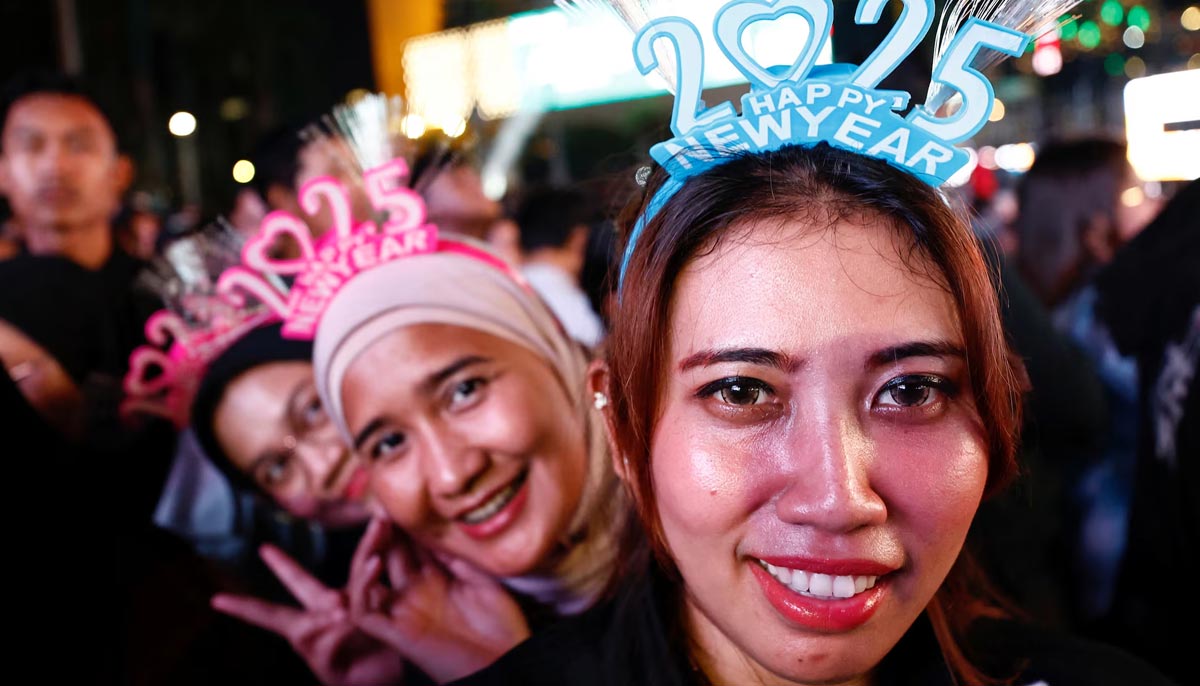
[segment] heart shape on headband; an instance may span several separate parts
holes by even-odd
[[[832,27],[831,3],[826,0],[765,0],[761,2],[741,2],[731,3],[722,8],[716,17],[714,27],[715,38],[721,50],[746,78],[761,89],[771,89],[784,81],[801,81],[817,60],[821,48]],[[781,72],[764,67],[746,52],[742,39],[746,30],[755,23],[776,20],[788,14],[801,16],[808,25],[810,32],[808,40],[794,62]]]
[[[256,271],[273,273],[281,275],[301,274],[316,257],[310,230],[307,225],[297,217],[286,212],[277,210],[267,215],[262,222],[259,232],[245,244],[242,261]],[[301,258],[282,260],[271,257],[272,249],[277,246],[277,241],[284,236],[290,237],[300,246]]]
[[[131,355],[129,363],[130,368],[124,380],[124,390],[127,395],[142,396],[151,396],[167,390],[175,383],[176,362],[172,357],[160,350],[143,345]],[[158,370],[158,375],[153,375],[154,370]]]
[[[189,330],[183,319],[173,312],[163,310],[155,313],[147,321],[144,327],[146,339],[158,346],[165,346],[172,342],[183,342],[189,335]]]

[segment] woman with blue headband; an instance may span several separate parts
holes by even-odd
[[[977,132],[990,111],[990,85],[968,66],[982,48],[1018,55],[1028,38],[999,24],[967,20],[933,76],[964,96],[959,116],[939,117],[929,105],[902,119],[908,96],[874,87],[929,29],[932,2],[907,2],[889,43],[864,64],[811,70],[832,19],[832,3],[797,0],[768,3],[734,0],[719,10],[713,26],[718,45],[752,83],[739,116],[727,102],[708,109],[697,98],[703,48],[699,29],[680,17],[656,19],[640,30],[634,53],[643,72],[657,67],[656,41],[668,37],[677,59],[675,137],[650,151],[660,165],[620,221],[626,238],[616,310],[604,362],[589,377],[603,402],[614,465],[638,513],[614,586],[613,600],[539,634],[463,684],[541,683],[604,684],[1168,684],[1148,665],[1113,649],[1054,635],[1012,622],[963,548],[980,501],[1003,488],[1016,472],[1014,452],[1020,418],[1022,369],[1007,347],[984,257],[965,219],[950,208],[937,188],[965,159],[954,144]],[[745,53],[740,36],[748,25],[796,13],[811,26],[795,66],[763,70]],[[878,22],[884,3],[863,1],[858,23]]]

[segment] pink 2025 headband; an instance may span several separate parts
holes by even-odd
[[[385,219],[380,223],[370,219],[355,225],[350,196],[344,184],[331,177],[320,177],[309,182],[300,190],[300,205],[308,214],[316,214],[324,203],[333,215],[333,229],[315,244],[304,221],[284,211],[271,212],[263,221],[258,233],[246,243],[242,255],[243,266],[230,268],[219,279],[216,291],[241,306],[248,295],[264,304],[283,321],[282,335],[296,339],[313,339],[322,315],[338,292],[358,273],[404,258],[438,252],[453,252],[483,261],[500,270],[522,285],[525,281],[503,260],[466,242],[440,239],[436,226],[427,222],[426,207],[421,197],[405,185],[410,170],[405,160],[398,158],[364,172],[363,185],[372,207]],[[299,258],[279,259],[270,254],[282,236],[291,237],[300,248]],[[287,292],[259,274],[293,279]]]

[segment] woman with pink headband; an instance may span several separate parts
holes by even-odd
[[[435,251],[406,257],[354,274],[328,302],[315,333],[314,368],[316,387],[342,437],[368,467],[373,500],[386,518],[373,521],[353,562],[346,594],[323,588],[296,566],[283,579],[307,607],[304,611],[221,595],[214,602],[219,608],[287,636],[310,664],[339,662],[350,667],[324,672],[326,682],[365,683],[400,678],[394,664],[379,657],[380,642],[438,682],[456,678],[486,665],[528,635],[529,619],[575,614],[595,604],[610,578],[627,507],[612,468],[600,421],[587,388],[588,353],[569,339],[548,309],[506,264],[469,239],[442,235]],[[390,585],[376,578],[385,567]]]

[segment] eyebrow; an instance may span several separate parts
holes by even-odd
[[[710,366],[723,363],[736,362],[771,367],[790,372],[798,368],[803,362],[787,355],[770,349],[747,347],[700,351],[683,359],[679,364],[679,370],[684,371],[701,366]]]
[[[430,375],[422,382],[421,387],[424,392],[430,393],[448,379],[460,371],[468,367],[479,364],[489,362],[491,359],[476,355],[469,355],[458,359],[440,370]]]
[[[803,361],[780,352],[763,348],[730,348],[724,349],[700,351],[683,359],[679,364],[680,371],[686,371],[692,368],[732,362],[771,367],[790,373],[802,366]],[[891,364],[903,359],[914,357],[942,357],[965,358],[965,353],[961,347],[947,341],[936,340],[907,342],[876,351],[868,357],[865,367],[869,369]]]
[[[445,367],[429,375],[420,385],[423,392],[427,394],[431,393],[439,386],[451,377],[462,370],[471,366],[489,362],[490,358],[474,355],[470,355],[458,359]],[[356,452],[360,451],[363,445],[369,438],[374,433],[384,425],[384,419],[376,418],[371,421],[354,437],[353,446]]]
[[[878,350],[868,357],[865,367],[871,369],[894,363],[902,359],[917,357],[965,358],[965,352],[962,347],[948,341],[940,340],[918,341],[908,342]]]

